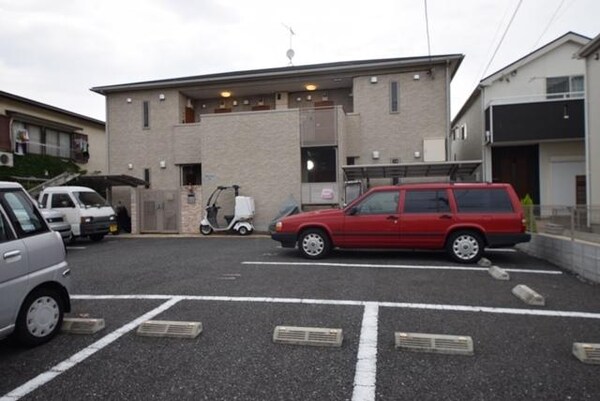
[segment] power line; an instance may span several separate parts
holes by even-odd
[[[543,36],[544,36],[551,25],[554,21],[557,16],[559,11],[562,7],[566,0],[562,0],[554,12],[551,18],[538,38],[533,46],[531,50],[534,50],[538,45]]]
[[[483,73],[481,78],[483,78],[495,57],[511,25],[514,20],[517,13],[521,5],[523,0],[519,0],[519,2],[516,7],[508,24],[505,29],[503,34],[499,42],[494,51],[490,60],[486,66]]]

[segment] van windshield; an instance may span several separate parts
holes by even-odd
[[[107,204],[105,199],[101,197],[98,193],[94,192],[74,192],[73,194],[81,206],[94,207],[106,206]]]

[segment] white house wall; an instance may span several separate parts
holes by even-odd
[[[583,168],[585,161],[584,153],[585,145],[583,141],[572,141],[568,142],[557,142],[539,143],[540,196],[542,205],[563,206],[574,206],[575,194],[575,175],[580,175],[585,174],[585,169]],[[552,187],[557,181],[556,177],[560,176],[564,176],[573,164],[581,164],[581,170],[576,174],[572,174],[572,179],[570,183],[566,179],[560,181],[566,185],[560,189]],[[572,200],[571,204],[563,205],[565,199]],[[565,169],[565,172],[558,172],[557,169]],[[564,196],[558,192],[565,191]]]
[[[588,178],[588,184],[590,187],[589,194],[590,196],[589,203],[594,206],[600,206],[600,156],[600,117],[600,60],[595,56],[599,53],[597,51],[586,59],[587,72],[586,81],[586,95],[587,99],[586,112],[589,146],[588,150],[590,169],[590,175]],[[595,212],[595,216],[600,216],[599,212]],[[600,217],[596,217],[599,221]]]
[[[484,93],[484,102],[486,109],[491,101],[497,101],[501,99],[514,99],[515,103],[525,97],[522,101],[528,101],[527,96],[538,95],[538,96],[545,95],[546,91],[546,77],[554,77],[580,75],[585,75],[585,63],[574,56],[581,47],[581,45],[571,42],[567,42],[551,51],[528,63],[518,68],[514,74],[509,70],[501,80],[497,80],[491,85],[486,87]]]
[[[459,119],[454,122],[452,128],[458,127],[466,125],[467,129],[467,139],[458,138],[454,139],[451,133],[450,137],[451,155],[451,160],[481,160],[483,156],[482,153],[482,147],[484,131],[484,116],[482,110],[481,95],[479,94],[466,111],[462,115]]]

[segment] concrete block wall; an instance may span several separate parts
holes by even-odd
[[[577,240],[572,241],[568,238],[543,234],[533,234],[530,242],[525,244],[520,244],[516,247],[532,256],[546,260],[564,269],[572,272],[586,279],[596,283],[600,283],[600,244],[596,244]]]

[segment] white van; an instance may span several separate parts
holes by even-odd
[[[51,229],[31,198],[19,184],[11,182],[0,182],[0,256],[0,322],[0,339],[13,333],[18,341],[29,346],[41,344],[51,339],[60,329],[65,311],[69,312],[71,308],[69,295],[70,283],[70,271],[65,259],[66,255],[60,234]]]
[[[74,237],[88,237],[94,241],[100,241],[107,233],[114,233],[118,230],[115,211],[100,195],[91,188],[76,186],[59,186],[57,187],[48,187],[43,190],[39,196],[39,204],[42,209],[51,209],[56,210],[64,214],[66,219],[71,225],[72,233]]]

